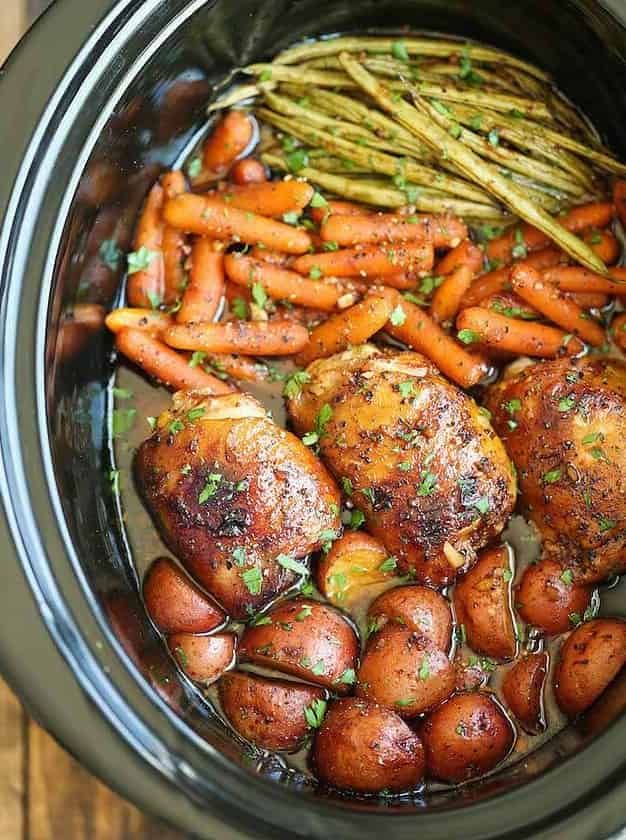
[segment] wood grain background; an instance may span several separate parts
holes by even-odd
[[[118,797],[81,767],[43,730],[29,718],[12,692],[0,679],[0,840],[182,840],[182,835],[143,815],[135,808]],[[29,25],[50,4],[52,0],[0,0],[0,65]]]

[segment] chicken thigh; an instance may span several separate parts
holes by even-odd
[[[246,618],[296,582],[292,561],[317,549],[336,534],[341,526],[339,515],[340,493],[323,465],[295,436],[277,426],[254,397],[238,394],[213,397],[194,391],[175,394],[171,409],[159,416],[154,434],[139,447],[135,463],[137,482],[169,547],[186,566],[191,574],[236,618]]]
[[[487,417],[470,398],[443,378],[427,360],[417,353],[378,350],[369,344],[311,364],[307,370],[309,381],[287,404],[294,430],[319,447],[320,455],[365,517],[367,530],[381,541],[397,561],[399,570],[411,573],[418,581],[441,587],[453,581],[458,571],[473,564],[475,553],[502,530],[514,506],[516,491],[512,466]]]
[[[571,569],[576,582],[596,582],[626,570],[626,364],[615,358],[572,360],[566,359],[533,364],[492,387],[486,403],[493,413],[493,422],[518,470],[522,505],[543,536],[543,555]]]

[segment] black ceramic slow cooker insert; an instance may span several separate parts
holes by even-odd
[[[626,716],[619,714],[626,690],[615,697],[615,709],[597,729],[567,730],[544,750],[484,782],[420,802],[358,801],[316,795],[297,776],[288,780],[279,763],[268,760],[260,773],[251,771],[246,751],[194,696],[164,654],[146,616],[110,479],[111,341],[104,328],[95,333],[76,316],[84,303],[111,307],[117,298],[120,267],[113,260],[98,274],[89,258],[113,229],[120,244],[129,239],[136,210],[161,168],[171,166],[201,128],[214,86],[241,65],[268,58],[303,37],[346,31],[432,31],[494,43],[552,72],[562,90],[588,114],[618,155],[626,159],[626,2],[586,0],[359,0],[57,0],[12,56],[0,76],[0,199],[4,214],[0,234],[0,485],[4,509],[0,535],[4,547],[0,593],[0,669],[31,711],[83,763],[123,795],[194,836],[210,838],[287,837],[394,838],[605,838],[626,825]]]

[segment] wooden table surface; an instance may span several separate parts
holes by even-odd
[[[182,840],[182,835],[143,815],[135,808],[114,794],[79,765],[43,730],[29,718],[9,688],[0,679],[0,840]],[[50,4],[51,0],[0,0],[0,64],[31,22]]]

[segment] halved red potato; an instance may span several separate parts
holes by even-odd
[[[397,714],[364,699],[347,698],[332,702],[321,727],[315,738],[312,755],[318,778],[324,783],[333,787],[361,793],[376,793],[386,790],[392,792],[410,791],[418,787],[422,781],[424,773],[424,750],[420,739]]]
[[[232,633],[225,633],[208,636],[193,635],[186,633],[177,633],[168,637],[167,643],[171,652],[181,668],[193,681],[208,685],[216,681],[234,663],[237,637]]]
[[[417,634],[437,649],[447,652],[450,647],[452,628],[452,616],[448,601],[439,593],[429,587],[418,585],[406,585],[391,589],[381,595],[373,602],[368,611],[368,627],[373,633],[390,623],[396,623]]]
[[[517,645],[514,622],[510,604],[511,590],[511,581],[513,577],[513,561],[512,552],[508,545],[503,545],[482,553],[474,566],[457,581],[453,595],[453,600],[458,623],[464,626],[468,645],[476,651],[499,660],[511,659],[515,656]]]
[[[514,742],[515,732],[510,720],[487,692],[463,692],[455,695],[437,708],[428,716],[420,734],[426,751],[426,761],[429,774],[443,781],[458,783],[482,775],[495,767],[507,756]]]
[[[555,693],[559,707],[570,717],[574,717],[590,707],[619,673],[626,662],[626,621],[615,618],[598,618],[579,625],[566,640],[561,649],[560,658],[555,675]]]
[[[296,751],[311,729],[320,725],[325,713],[327,693],[322,688],[281,679],[272,679],[242,671],[231,671],[224,675],[218,685],[219,697],[223,712],[236,731],[247,740],[267,750]]]
[[[213,630],[225,622],[226,617],[222,610],[169,558],[162,557],[154,561],[146,574],[143,585],[144,601],[150,616],[157,627],[164,633],[205,633]]]
[[[329,552],[320,559],[317,570],[317,585],[324,596],[333,604],[348,610],[364,596],[364,588],[383,583],[394,575],[396,564],[379,541],[361,531],[348,531],[339,539],[334,542]]]
[[[359,640],[353,628],[343,615],[331,607],[310,599],[297,598],[279,604],[245,630],[239,645],[240,659],[279,670],[323,686],[339,694],[348,693],[356,679],[355,673],[359,650]]]
[[[515,606],[524,621],[551,636],[566,632],[571,629],[576,620],[580,621],[591,601],[593,590],[591,586],[577,583],[572,569],[565,569],[558,563],[552,560],[545,559],[536,564],[528,566],[515,593]]]
[[[365,652],[358,674],[356,694],[393,710],[402,717],[410,718],[427,711],[443,701],[455,690],[454,670],[445,652],[425,643],[420,635],[397,625],[389,624],[373,637]]]
[[[502,684],[502,693],[511,711],[524,730],[532,734],[537,734],[546,728],[545,714],[543,704],[543,690],[548,670],[549,658],[546,652],[529,654],[514,664],[505,677]]]
[[[488,682],[492,673],[496,670],[497,664],[488,657],[483,657],[473,654],[465,656],[458,652],[455,657],[453,664],[455,671],[456,690],[461,691],[469,691],[476,690],[485,686]]]

